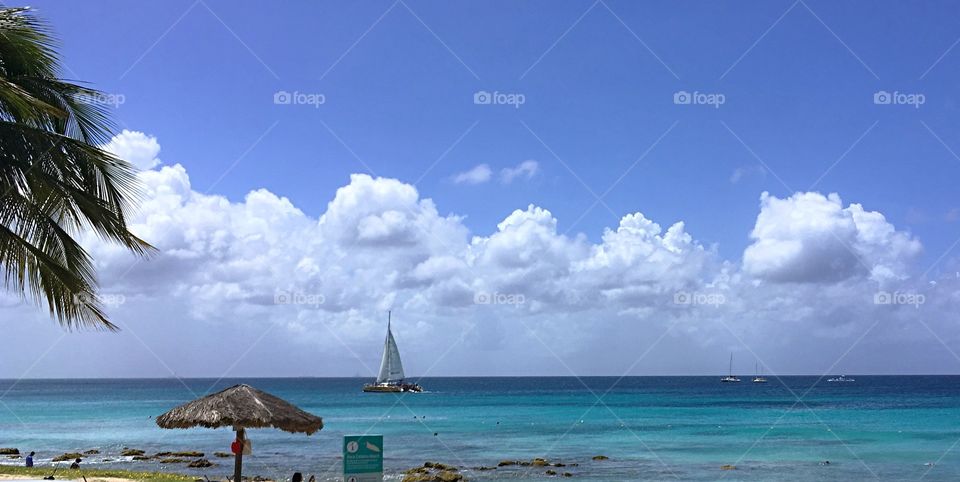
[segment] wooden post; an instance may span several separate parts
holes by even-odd
[[[242,458],[245,441],[245,432],[243,427],[236,427],[235,429],[237,434],[236,438],[240,445],[239,450],[235,455],[234,482],[241,482],[242,462]]]

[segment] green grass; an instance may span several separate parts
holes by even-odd
[[[111,477],[153,482],[193,482],[196,477],[170,473],[156,472],[142,472],[122,470],[103,470],[93,469],[71,470],[64,468],[56,472],[56,479],[61,480],[80,479],[82,475],[88,479]],[[52,473],[53,467],[34,467],[30,468],[15,466],[0,465],[0,474],[22,476],[26,478],[32,478],[39,479]]]

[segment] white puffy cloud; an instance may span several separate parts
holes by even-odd
[[[492,170],[488,164],[480,164],[467,171],[456,174],[452,179],[455,184],[480,184],[488,182],[492,176]]]
[[[500,173],[500,181],[504,184],[509,184],[518,179],[528,180],[534,177],[539,171],[539,165],[537,161],[533,160],[526,160],[515,166],[502,169]]]
[[[137,131],[132,131],[124,129],[121,133],[113,137],[109,143],[104,146],[104,149],[133,164],[142,170],[150,169],[160,164],[161,161],[157,158],[160,151],[160,146],[156,138]]]
[[[815,192],[799,193],[783,200],[764,192],[761,197],[760,213],[750,237],[754,241],[744,252],[743,265],[746,272],[760,279],[776,282],[836,282],[856,276],[867,276],[878,282],[905,279],[909,265],[921,251],[921,244],[909,234],[895,229],[879,212],[865,211],[858,203],[845,207],[837,194],[824,195]]]
[[[395,309],[395,329],[411,374],[503,374],[622,373],[668,326],[673,328],[639,373],[701,373],[724,360],[731,349],[753,357],[744,346],[782,364],[772,370],[809,372],[824,369],[876,320],[883,320],[867,343],[927,343],[907,327],[922,313],[947,313],[960,297],[960,280],[945,279],[932,286],[916,280],[913,265],[921,246],[910,234],[898,230],[881,215],[854,204],[844,206],[837,194],[799,193],[783,200],[765,193],[742,262],[725,260],[690,234],[682,220],[663,227],[640,212],[629,213],[594,242],[582,234],[561,234],[554,213],[535,204],[511,212],[491,230],[471,233],[458,215],[442,214],[434,202],[403,181],[355,173],[334,193],[321,216],[312,218],[286,198],[263,189],[253,190],[238,202],[193,190],[185,167],[175,164],[140,172],[146,194],[130,228],[159,249],[158,255],[141,261],[91,235],[83,240],[96,260],[103,293],[124,295],[125,304],[107,308],[125,331],[97,343],[98,351],[147,369],[121,373],[109,363],[80,375],[218,375],[236,369],[245,374],[326,375],[368,374],[377,365],[384,327],[383,310]],[[127,131],[110,144],[126,146],[142,166],[158,166],[156,139]],[[929,302],[921,307],[875,304],[879,281],[885,290],[921,291]],[[37,309],[11,301],[0,305],[4,318],[45,317]],[[28,327],[12,326],[9,339],[53,337],[30,331],[54,329],[48,321]],[[50,374],[65,374],[73,352],[52,352]],[[18,376],[15,366],[29,367],[34,345],[29,345],[1,376]],[[796,361],[795,353],[813,351],[824,355]],[[235,362],[237,347],[250,349],[250,357]],[[455,347],[441,363],[437,358]]]

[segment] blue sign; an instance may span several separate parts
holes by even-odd
[[[383,482],[383,435],[345,435],[343,443],[343,464],[344,482]]]

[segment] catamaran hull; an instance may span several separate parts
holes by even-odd
[[[409,385],[365,385],[363,388],[363,392],[378,393],[396,393],[411,392],[418,393],[422,392],[422,388],[419,385],[411,384]]]

